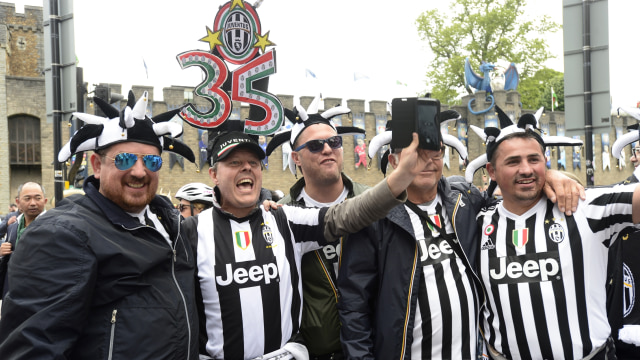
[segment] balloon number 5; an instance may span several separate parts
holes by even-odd
[[[248,103],[262,108],[266,114],[264,118],[258,121],[254,120],[247,120],[245,132],[260,135],[267,135],[276,131],[281,127],[284,117],[283,106],[277,97],[270,93],[261,91],[253,87],[254,82],[260,79],[266,78],[276,72],[275,49],[266,53],[244,65],[233,72],[232,83],[232,100]]]

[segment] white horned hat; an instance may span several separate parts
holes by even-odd
[[[148,100],[148,93],[145,91],[140,99],[136,102],[133,94],[130,90],[126,107],[121,111],[99,98],[94,97],[94,101],[107,117],[103,117],[90,114],[74,112],[73,116],[87,123],[76,132],[60,151],[58,155],[58,161],[63,162],[70,158],[73,154],[84,151],[104,149],[116,143],[129,142],[138,142],[155,146],[161,151],[169,151],[185,157],[191,162],[195,162],[195,157],[192,150],[186,145],[177,139],[182,133],[182,126],[176,123],[168,122],[183,109],[179,108],[157,115],[152,119],[146,116],[146,111]]]
[[[266,150],[266,156],[268,156],[280,145],[288,141],[293,149],[296,141],[302,132],[309,126],[315,124],[325,124],[330,126],[336,131],[338,135],[348,135],[365,134],[365,130],[360,128],[354,127],[336,126],[331,119],[336,116],[351,113],[350,108],[343,106],[337,106],[327,110],[319,114],[318,109],[320,101],[319,96],[314,99],[306,110],[301,105],[296,105],[293,110],[285,109],[285,115],[293,124],[290,130],[287,130],[276,133],[268,144]],[[291,156],[289,159],[289,168],[293,175],[297,176],[296,164]]]

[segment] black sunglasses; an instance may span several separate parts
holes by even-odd
[[[342,137],[337,135],[323,140],[318,139],[309,141],[297,147],[294,151],[299,151],[304,148],[307,148],[310,152],[315,153],[322,151],[325,143],[329,145],[332,149],[339,149],[342,145]]]

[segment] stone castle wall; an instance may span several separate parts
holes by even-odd
[[[26,6],[24,14],[16,13],[14,4],[0,3],[0,214],[4,214],[13,199],[18,185],[26,181],[38,181],[43,183],[51,200],[54,194],[53,161],[53,125],[47,122],[45,102],[43,16],[42,7]],[[34,166],[9,165],[9,119],[15,116],[29,116],[40,120],[41,164]],[[352,126],[354,117],[364,117],[366,129],[366,144],[376,133],[376,118],[391,119],[387,109],[387,99],[382,101],[369,101],[366,112],[364,100],[324,97],[324,110],[343,103],[352,109],[352,116],[342,116],[342,126]],[[163,154],[165,164],[161,170],[159,192],[172,195],[184,184],[191,182],[211,183],[206,166],[197,173],[195,164],[184,162],[184,169],[178,163],[171,167],[170,154]],[[631,174],[632,168],[628,160],[631,154],[628,146],[624,150],[627,161],[625,168],[618,168],[616,158],[610,157],[611,168],[602,170],[602,139],[598,133],[594,140],[595,168],[595,185],[611,184],[623,180]],[[344,136],[344,172],[357,182],[373,185],[383,178],[376,158],[369,168],[362,167],[355,169],[354,141],[352,136]],[[156,99],[152,86],[132,86],[137,99],[146,89],[152,102],[152,114],[158,114],[185,104],[185,91],[193,91],[192,87],[171,86],[163,89],[162,102]],[[278,189],[286,193],[296,179],[286,167],[283,171],[282,149],[278,148],[269,158],[269,168],[264,173],[264,186],[271,189]],[[462,104],[453,107],[471,124],[481,127],[492,111],[476,115],[469,111],[467,104],[473,100],[472,111],[478,112],[492,104],[485,99],[484,91],[463,97]],[[516,119],[524,112],[520,108],[520,96],[517,92],[496,91],[494,95],[497,104]],[[548,112],[540,121],[549,125],[550,135],[556,135],[558,126],[564,125],[564,112]],[[584,150],[580,150],[581,168],[574,170],[572,164],[572,149],[568,146],[565,150],[566,158],[566,170],[586,180]],[[198,130],[184,123],[183,141],[192,148],[198,158]],[[475,134],[468,132],[467,139],[471,160],[484,152],[484,145]],[[450,165],[444,171],[445,176],[465,174],[456,153],[451,151]],[[612,118],[612,124],[625,127],[637,122],[629,118]],[[280,100],[287,109],[294,106],[294,95],[279,95]],[[551,168],[557,169],[559,150],[554,148],[551,154]],[[313,96],[301,96],[299,102],[305,109],[312,102]],[[248,118],[249,106],[234,104],[236,108],[241,107],[240,118]],[[127,95],[119,84],[109,84],[113,92]],[[473,178],[476,185],[483,186],[482,170]],[[86,99],[86,112],[93,113],[95,108],[90,99]],[[62,143],[67,143],[69,130],[63,124]],[[456,124],[449,124],[448,133],[457,136]],[[612,126],[609,136],[611,146],[615,139],[615,130]],[[194,103],[199,106],[208,105],[203,99],[195,98]]]

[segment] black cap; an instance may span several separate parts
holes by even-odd
[[[251,151],[261,160],[265,158],[265,153],[253,136],[239,131],[232,131],[228,132],[223,132],[210,141],[207,151],[209,163],[212,165],[219,161],[224,159],[237,148],[244,147]]]

